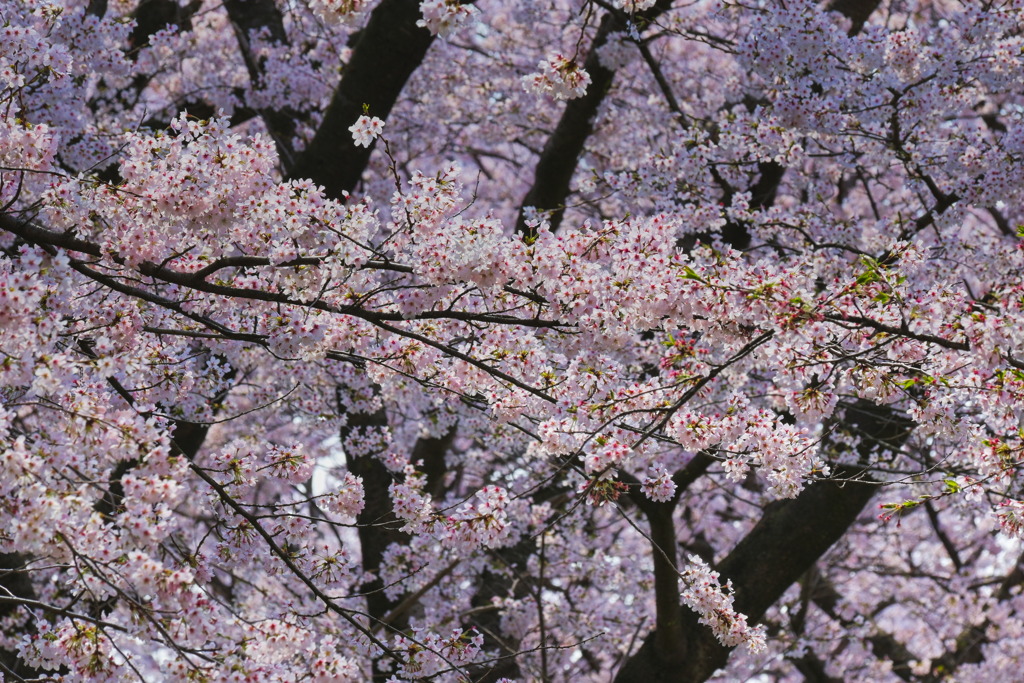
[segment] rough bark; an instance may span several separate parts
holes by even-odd
[[[571,182],[586,142],[593,131],[593,121],[612,84],[614,72],[603,67],[597,56],[597,48],[604,44],[610,33],[623,30],[624,20],[613,14],[607,14],[602,20],[583,68],[591,75],[591,83],[583,97],[571,100],[567,103],[554,131],[548,138],[535,167],[534,182],[523,199],[515,230],[520,233],[526,233],[530,230],[526,224],[525,207],[532,207],[548,213],[548,219],[552,230],[557,230],[563,216]]]
[[[827,8],[832,11],[839,12],[851,20],[851,24],[848,34],[852,36],[860,32],[870,15],[877,9],[880,4],[880,0],[831,0]]]
[[[551,229],[556,231],[563,217],[571,181],[586,143],[593,131],[593,122],[599,109],[611,87],[615,72],[602,66],[597,54],[598,48],[605,44],[611,33],[625,30],[628,16],[616,11],[603,17],[584,65],[592,80],[584,96],[568,102],[553,133],[549,137],[536,164],[534,181],[521,203],[521,207],[532,207],[548,212]],[[637,16],[634,23],[651,22],[672,3],[660,0],[654,8]],[[521,208],[515,229],[520,233],[527,233],[524,212]]]
[[[393,543],[408,544],[409,536],[400,530],[402,524],[393,513],[389,489],[393,478],[374,453],[347,457],[348,470],[353,474],[362,478],[365,497],[364,508],[357,517],[357,529],[361,550],[361,562],[364,569],[378,575],[386,548]],[[362,587],[366,595],[368,613],[375,619],[383,619],[396,602],[385,595],[383,581],[378,576]],[[351,414],[341,435],[343,441],[356,430],[380,430],[387,426],[387,418],[383,409],[371,414]]]
[[[415,26],[420,17],[419,4],[416,0],[384,0],[372,13],[367,26],[361,31],[339,85],[317,131],[289,175],[294,178],[310,178],[324,187],[327,195],[336,198],[355,189],[369,160],[373,148],[356,147],[348,129],[364,112],[364,104],[369,114],[386,119],[408,79],[422,61],[434,39],[426,29]]]
[[[876,485],[862,476],[861,467],[840,464],[835,469],[834,479],[812,483],[796,498],[770,504],[757,524],[717,566],[722,581],[731,580],[735,591],[734,609],[746,615],[751,623],[756,623],[790,586],[815,565],[818,560],[853,524],[877,489]],[[627,660],[615,679],[616,683],[695,683],[705,680],[726,663],[731,649],[721,645],[707,627],[700,625],[694,612],[682,610],[682,638],[667,646],[657,628],[648,635],[640,649]],[[861,458],[866,461],[871,450],[882,444],[889,448],[898,448],[909,434],[913,423],[887,408],[859,402],[846,410],[846,421],[858,431],[874,434],[875,439],[862,445]]]
[[[836,541],[840,538],[855,520],[874,493],[876,487],[862,483],[848,483],[842,487],[834,482],[819,482],[809,486],[798,498],[770,506],[758,524],[718,566],[723,581],[731,578],[735,591],[735,607],[753,622],[757,621],[774,601]],[[731,649],[720,644],[708,628],[699,624],[694,613],[684,610],[682,614],[682,638],[669,650],[659,640],[657,629],[648,636],[639,651],[630,658],[615,679],[616,683],[691,683],[705,680],[726,663]]]
[[[931,671],[920,679],[926,683],[939,683],[952,680],[958,668],[963,664],[979,663],[985,660],[985,646],[992,643],[988,633],[991,622],[987,617],[979,624],[969,624],[964,628],[956,639],[953,647],[932,661]],[[998,601],[1002,602],[1014,597],[1017,588],[1024,583],[1024,554],[1020,554],[1014,567],[1003,580],[995,596]]]
[[[241,53],[254,86],[258,86],[265,74],[264,61],[256,58],[249,43],[253,32],[263,30],[267,31],[270,41],[281,44],[288,44],[288,39],[284,24],[284,19],[274,0],[226,0],[225,5],[236,33]],[[297,120],[301,117],[298,112],[291,110],[277,110],[265,109],[258,112],[271,136],[276,143],[286,175],[295,162],[292,142],[295,135]]]
[[[2,601],[2,598],[10,596],[30,600],[36,600],[36,594],[27,569],[28,560],[22,553],[0,553],[0,619],[8,617],[16,608],[16,604]],[[16,652],[0,648],[0,679],[4,679],[4,673],[17,681],[19,676],[24,679],[39,676],[41,672],[34,670],[21,661]]]

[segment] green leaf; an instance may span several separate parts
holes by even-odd
[[[703,278],[698,274],[694,270],[691,266],[684,266],[683,273],[680,277],[687,279],[698,280],[696,281],[704,282]]]

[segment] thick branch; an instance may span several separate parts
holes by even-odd
[[[859,33],[867,20],[880,4],[880,0],[832,0],[826,8],[831,11],[839,12],[851,20],[851,25],[847,35],[853,36]]]
[[[852,482],[839,483],[822,481],[809,485],[798,498],[770,505],[761,520],[719,565],[722,580],[731,579],[734,585],[736,610],[747,615],[752,624],[761,618],[765,612],[854,522],[874,493],[875,487],[866,483]],[[674,646],[673,656],[667,658],[657,630],[648,637],[639,651],[631,657],[615,679],[616,683],[656,683],[704,681],[727,661],[731,649],[720,644],[708,628],[699,624],[695,613],[683,612],[683,636]],[[841,476],[855,476],[857,471],[851,469],[839,471]]]
[[[410,536],[400,530],[401,524],[393,512],[389,487],[393,479],[391,474],[374,454],[347,456],[347,465],[349,472],[362,478],[366,504],[357,517],[357,528],[361,551],[362,566],[365,571],[374,575],[375,579],[361,587],[366,593],[368,613],[375,619],[384,619],[396,603],[384,594],[384,585],[379,575],[385,552],[392,543],[408,544]],[[358,430],[369,432],[381,430],[387,426],[386,412],[382,409],[370,414],[349,414],[347,424],[341,434],[343,442],[351,434]]]
[[[857,518],[875,492],[876,486],[864,480],[859,467],[840,465],[835,468],[836,480],[813,482],[795,499],[770,503],[759,522],[717,567],[723,582],[731,579],[735,592],[735,610],[748,616],[751,623],[758,621],[772,604],[834,544]],[[695,613],[683,612],[683,634],[670,658],[666,658],[656,630],[649,635],[640,649],[629,659],[616,678],[616,683],[692,683],[705,680],[726,663],[731,649],[720,644],[709,629],[699,624]],[[845,418],[858,430],[874,434],[877,440],[862,446],[861,458],[866,459],[878,441],[893,449],[898,448],[909,434],[912,423],[886,408],[867,403],[859,403],[847,409]]]
[[[287,44],[288,40],[285,32],[283,15],[273,0],[225,0],[224,5],[235,28],[247,38],[252,32],[266,30],[270,40],[280,44]]]
[[[522,201],[522,207],[532,207],[548,212],[551,229],[556,231],[562,218],[571,181],[586,142],[593,130],[593,121],[611,86],[615,73],[601,65],[597,49],[605,44],[610,34],[626,29],[627,16],[618,12],[604,15],[584,65],[592,80],[584,96],[568,102],[555,130],[548,139],[536,165],[534,182]],[[670,3],[661,0],[655,7],[637,17],[638,21],[649,22],[664,11]],[[521,233],[527,232],[524,213],[521,208],[515,229]]]
[[[328,196],[336,198],[355,189],[369,160],[372,148],[357,147],[348,128],[363,114],[364,104],[370,114],[383,119],[387,117],[409,77],[422,61],[434,39],[427,30],[416,25],[421,16],[417,0],[384,0],[373,12],[367,26],[362,30],[338,87],[313,139],[299,158],[290,176],[294,178],[308,178],[324,187]]]
[[[288,40],[284,25],[283,15],[273,0],[226,0],[225,5],[234,28],[241,52],[254,87],[258,87],[264,76],[264,60],[257,59],[250,45],[250,39],[254,32],[266,31],[271,41],[281,44],[287,44]],[[259,112],[271,136],[275,141],[286,172],[294,165],[294,152],[292,148],[292,142],[295,135],[297,111],[280,111],[267,109]]]
[[[983,661],[985,657],[984,645],[992,643],[987,633],[992,622],[987,617],[979,624],[968,625],[956,639],[954,647],[932,662],[931,672],[921,680],[927,683],[937,683],[950,680],[960,665],[968,663],[977,663]],[[1009,599],[1015,594],[1014,589],[1024,583],[1024,553],[1018,557],[1014,567],[1001,583],[995,597],[1000,603]]]
[[[675,646],[683,639],[683,612],[679,597],[679,576],[677,560],[677,547],[676,532],[673,518],[674,504],[663,503],[646,513],[650,524],[654,567],[654,580],[656,612],[655,641],[654,646],[659,659],[670,664],[679,664],[685,651]]]
[[[0,553],[0,618],[7,618],[17,607],[20,600],[35,601],[37,596],[28,574],[28,560],[22,553]],[[0,680],[4,673],[25,678],[31,678],[41,673],[25,665],[15,651],[0,648]],[[1,600],[6,597],[13,598],[12,600]],[[34,632],[30,624],[29,631]]]
[[[838,608],[842,597],[835,587],[819,572],[817,567],[812,567],[803,580],[803,586],[810,600],[828,616],[846,628],[856,627],[856,620],[843,617]],[[901,642],[888,632],[877,630],[866,638],[875,657],[887,659],[892,663],[892,673],[907,681],[912,680],[912,663],[919,659]]]
[[[170,26],[176,26],[179,31],[191,30],[191,18],[200,8],[200,2],[193,0],[184,7],[174,0],[141,0],[133,14],[135,25],[129,38],[131,49],[129,56],[135,57],[140,49],[149,45],[151,36]],[[101,9],[106,12],[105,2],[90,3],[90,10],[97,14]]]

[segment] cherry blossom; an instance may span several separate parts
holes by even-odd
[[[425,27],[431,34],[440,35],[446,39],[452,37],[455,33],[468,24],[480,11],[471,4],[465,4],[457,0],[423,0],[420,4],[420,10],[423,18],[417,22],[417,26]]]
[[[349,129],[357,146],[369,147],[373,141],[383,133],[384,121],[377,117],[371,117],[363,114]]]
[[[372,2],[0,0],[0,576],[0,678],[96,681],[326,681],[1015,680],[1021,663],[1024,414],[1023,2],[720,0],[521,3],[383,0]]]
[[[727,582],[723,590],[719,585],[719,574],[711,569],[697,556],[690,555],[689,564],[680,575],[685,586],[682,596],[684,602],[700,615],[701,622],[709,626],[723,645],[730,646],[744,644],[750,652],[759,652],[765,648],[765,635],[763,627],[750,627],[745,616],[734,612],[732,608],[731,583]]]
[[[568,100],[584,96],[591,81],[590,74],[573,60],[561,54],[555,54],[537,63],[537,72],[523,78],[524,85],[529,92],[549,95],[557,100]]]

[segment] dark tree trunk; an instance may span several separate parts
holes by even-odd
[[[373,12],[367,25],[361,32],[341,81],[313,139],[299,158],[290,175],[294,178],[310,178],[324,187],[328,196],[340,199],[343,192],[355,189],[369,160],[372,148],[357,147],[348,128],[364,113],[364,105],[369,115],[386,119],[408,79],[422,61],[434,38],[426,29],[415,25],[421,17],[418,2],[414,0],[384,0]]]

